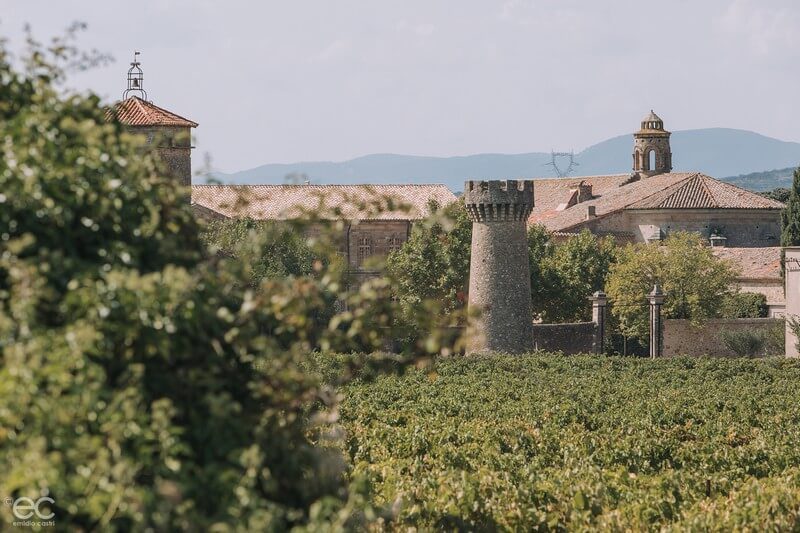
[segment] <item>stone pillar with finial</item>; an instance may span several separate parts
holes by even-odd
[[[605,346],[605,339],[606,317],[608,297],[603,291],[597,291],[589,298],[592,304],[592,320],[595,325],[595,336],[593,346],[595,354],[602,354]]]
[[[518,354],[532,350],[532,314],[529,259],[527,241],[527,221],[534,204],[533,182],[524,180],[494,180],[490,181],[469,181],[465,183],[464,200],[467,211],[473,223],[468,302],[470,310],[477,310],[479,316],[468,332],[467,353],[505,352]]]
[[[662,356],[663,352],[663,327],[661,313],[661,309],[665,299],[665,295],[662,290],[659,284],[655,284],[653,289],[647,296],[650,306],[650,357],[654,358]]]

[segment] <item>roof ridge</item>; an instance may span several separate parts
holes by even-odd
[[[685,183],[694,176],[681,177],[677,182],[657,190],[651,193],[646,196],[640,197],[624,205],[620,210],[622,210],[634,204],[641,203],[659,194],[666,193],[668,197],[672,196],[675,192],[685,185]],[[645,183],[649,180],[654,178],[646,178],[635,183]],[[671,191],[668,194],[667,191]]]
[[[630,206],[643,201],[663,192],[668,189],[685,181],[685,177],[679,181],[662,189],[660,189],[646,196],[637,198],[627,202],[617,208],[601,214],[596,215],[595,220],[600,219],[625,210],[629,208]],[[635,186],[636,184],[647,183],[647,180],[653,178],[644,178],[628,184],[617,187],[614,191],[627,190],[623,187]],[[606,195],[602,195],[577,205],[593,203],[609,195],[607,193]],[[580,226],[585,221],[581,221],[573,224],[562,229],[562,231],[567,231],[577,226]]]
[[[720,203],[709,187],[706,178],[714,179],[710,177],[698,172],[693,179],[698,180],[701,186],[712,202],[713,207],[719,207]]]

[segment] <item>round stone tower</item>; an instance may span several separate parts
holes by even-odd
[[[640,130],[634,134],[633,172],[643,178],[670,172],[672,168],[672,156],[670,146],[670,132],[664,129],[663,120],[652,111],[642,120]]]
[[[531,181],[517,180],[496,180],[492,181],[466,181],[464,198],[469,217],[473,220],[469,289],[469,308],[479,310],[480,315],[474,326],[468,333],[467,353],[497,352],[522,353],[532,350],[532,316],[529,260],[526,231],[528,218],[534,205],[533,185]]]

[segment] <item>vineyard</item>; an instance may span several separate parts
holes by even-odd
[[[735,529],[798,530],[800,521],[800,362],[788,360],[678,359],[661,360],[584,357],[525,356],[441,360],[430,368],[363,382],[358,380],[345,387],[341,416],[347,436],[344,446],[355,477],[366,477],[371,483],[375,503],[396,513],[385,525],[395,529],[496,530],[576,530],[605,529],[730,530]]]

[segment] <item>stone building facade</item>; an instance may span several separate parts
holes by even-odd
[[[154,145],[166,173],[184,186],[189,187],[191,182],[192,171],[191,166],[191,129],[198,127],[197,123],[175,114],[137,96],[132,96],[114,105],[112,112],[114,118],[124,124],[131,132],[140,134],[146,138],[148,144]]]
[[[158,106],[148,99],[148,95],[144,88],[144,75],[138,60],[139,52],[135,52],[134,59],[127,73],[127,88],[123,94],[123,99],[108,110],[107,119],[121,122],[130,132],[142,135],[148,144],[155,147],[165,173],[185,187],[191,186],[191,129],[198,127],[197,123]]]
[[[310,235],[334,228],[339,250],[357,280],[363,280],[378,274],[379,259],[400,248],[409,238],[413,223],[430,215],[431,201],[441,207],[456,201],[456,196],[443,185],[407,185],[196,185],[192,187],[192,205],[198,216],[211,220],[218,219],[249,218],[256,220],[285,221],[308,218],[312,221],[308,230]]]
[[[780,264],[772,260],[779,245],[781,226],[780,214],[784,204],[697,172],[672,172],[672,154],[669,142],[669,134],[660,118],[652,112],[642,120],[641,129],[634,134],[633,168],[630,174],[534,180],[535,204],[528,224],[541,224],[554,233],[557,239],[567,239],[583,230],[599,235],[610,235],[620,244],[632,242],[658,243],[677,230],[699,233],[710,246],[732,250],[728,257],[741,272],[736,286],[744,291],[759,292],[766,295],[771,314],[779,314],[783,307],[783,293],[777,288],[780,284]],[[753,274],[753,263],[757,258],[771,258]]]

